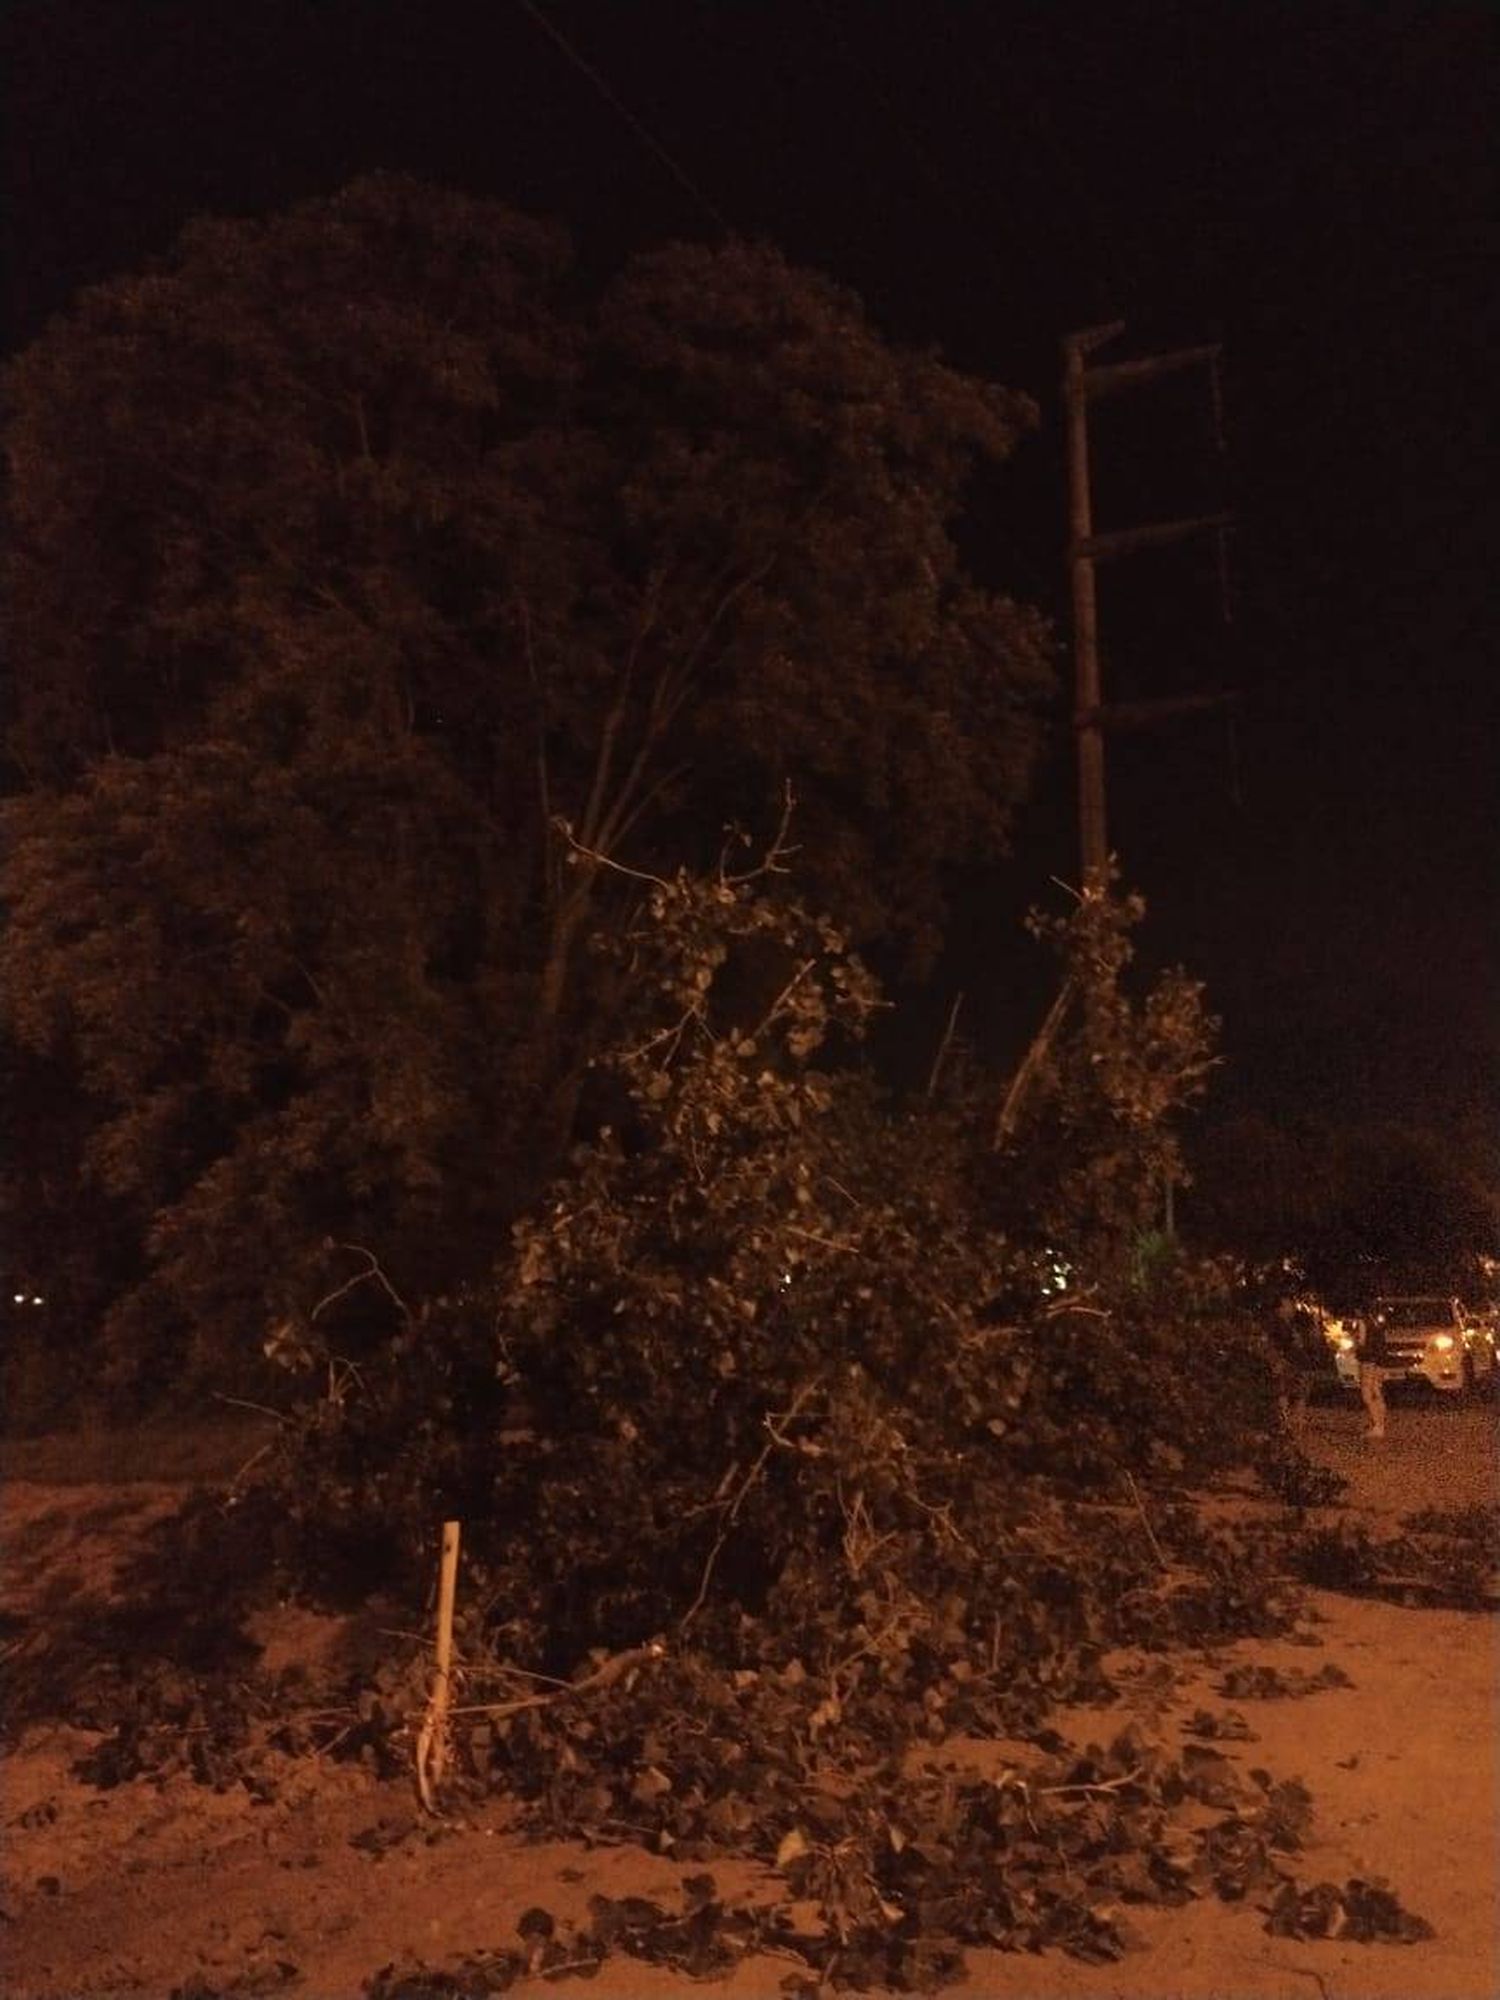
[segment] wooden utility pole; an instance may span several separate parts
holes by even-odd
[[[1152,523],[1102,534],[1094,532],[1089,470],[1087,412],[1091,399],[1144,384],[1182,368],[1204,366],[1217,370],[1218,346],[1202,346],[1111,366],[1088,368],[1085,357],[1123,332],[1124,322],[1112,322],[1065,335],[1063,389],[1069,472],[1069,554],[1075,670],[1074,724],[1077,746],[1080,864],[1082,889],[1101,891],[1107,883],[1109,862],[1106,809],[1104,731],[1151,726],[1168,716],[1222,706],[1234,696],[1214,691],[1109,705],[1102,695],[1095,570],[1098,561],[1207,532],[1222,533],[1230,517],[1223,513]],[[1013,1137],[1027,1100],[1078,992],[1070,976],[1064,982],[1008,1087],[997,1117],[993,1146],[1002,1150]],[[1166,1232],[1173,1233],[1172,1188],[1167,1186]]]
[[[1106,809],[1104,729],[1139,726],[1174,712],[1219,705],[1231,697],[1209,694],[1107,707],[1102,696],[1095,571],[1098,560],[1208,532],[1222,532],[1230,517],[1222,513],[1148,524],[1104,534],[1094,533],[1089,468],[1087,414],[1090,401],[1115,391],[1141,386],[1186,367],[1216,367],[1220,350],[1215,344],[1103,367],[1087,367],[1086,356],[1124,331],[1124,323],[1117,321],[1071,333],[1063,339],[1064,369],[1062,391],[1065,412],[1069,478],[1070,572],[1075,674],[1074,724],[1077,743],[1079,838],[1082,887],[1099,889],[1106,882],[1109,858]]]
[[[1123,323],[1115,322],[1065,336],[1063,392],[1068,450],[1071,602],[1075,669],[1075,709],[1080,857],[1083,888],[1103,885],[1108,859],[1102,726],[1099,717],[1101,690],[1094,563],[1087,551],[1093,534],[1087,429],[1086,353],[1123,331]]]

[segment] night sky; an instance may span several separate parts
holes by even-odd
[[[859,290],[881,328],[1039,398],[1045,424],[966,532],[985,577],[1066,615],[1065,496],[1057,388],[1062,333],[1118,317],[1129,331],[1101,360],[1222,341],[1227,455],[1217,455],[1201,377],[1099,410],[1096,500],[1101,528],[1222,505],[1235,510],[1227,626],[1208,544],[1136,559],[1105,574],[1101,595],[1106,693],[1124,699],[1234,686],[1236,707],[1109,744],[1110,839],[1151,906],[1146,948],[1201,973],[1227,1026],[1220,1108],[1465,1121],[1494,1132],[1500,1107],[1500,731],[1489,586],[1496,521],[1487,415],[1496,329],[1487,239],[1500,15],[1490,6],[1276,4],[911,0],[265,0],[31,0],[5,17],[7,350],[25,344],[80,285],[140,265],[195,212],[260,213],[377,167],[400,168],[564,219],[591,256],[674,236],[758,235]],[[1002,1020],[1030,1004],[998,971],[1016,952],[1014,920],[1054,873],[1077,879],[1070,746],[1065,728],[1012,871],[975,887],[975,929],[1005,948],[943,969]]]

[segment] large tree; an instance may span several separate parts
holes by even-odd
[[[1202,1186],[1193,1203],[1194,1234],[1265,1266],[1287,1260],[1337,1303],[1359,1305],[1380,1289],[1437,1286],[1476,1295],[1484,1286],[1483,1266],[1500,1252],[1500,1167],[1494,1135],[1479,1122],[1444,1126],[1354,1120],[1338,1128],[1310,1117],[1281,1126],[1255,1114],[1206,1130],[1197,1148]]]
[[[738,825],[764,827],[796,786],[799,888],[868,939],[882,934],[921,955],[941,934],[945,868],[1002,853],[1033,762],[1050,661],[1038,616],[966,575],[952,533],[972,473],[1008,454],[1033,417],[1025,400],[885,344],[849,294],[762,248],[677,246],[642,255],[600,282],[576,266],[561,232],[490,204],[381,176],[266,221],[196,223],[158,267],[90,291],[10,368],[4,386],[12,646],[6,1018],[21,1049],[67,1070],[88,1106],[87,1173],[134,1217],[145,1259],[119,1310],[138,1324],[252,1326],[289,1291],[305,1304],[326,1239],[374,1244],[403,1281],[420,1288],[507,1215],[556,1154],[619,975],[589,940],[618,921],[642,870],[708,862]]]

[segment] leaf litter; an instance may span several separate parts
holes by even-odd
[[[1273,1935],[1411,1944],[1433,1934],[1382,1881],[1306,1882],[1299,1871],[1313,1804],[1301,1783],[1241,1767],[1231,1746],[1255,1740],[1239,1709],[1192,1711],[1178,1751],[1136,1726],[1080,1748],[1048,1726],[1057,1703],[1114,1699],[1104,1653],[1122,1641],[1143,1649],[1169,1680],[1171,1655],[1254,1634],[1297,1636],[1298,1599],[1280,1586],[1286,1544],[1268,1531],[1259,1569],[1244,1565],[1252,1539],[1237,1531],[1228,1550],[1185,1509],[1165,1509],[1157,1526],[1172,1554],[1167,1572],[1151,1563],[1105,1614],[1083,1584],[1052,1627],[1026,1626],[1023,1658],[1008,1658],[987,1621],[950,1606],[945,1646],[867,1655],[831,1677],[810,1625],[807,1658],[789,1650],[787,1630],[750,1620],[588,1663],[572,1681],[545,1681],[471,1642],[452,1728],[447,1827],[408,1815],[362,1835],[373,1855],[414,1837],[442,1839],[483,1799],[510,1801],[526,1834],[599,1846],[634,1844],[689,1868],[679,1908],[651,1898],[595,1898],[583,1923],[532,1910],[516,1940],[444,1965],[387,1965],[368,1982],[371,2000],[502,1993],[524,1976],[586,1977],[614,1954],[713,1978],[753,1955],[786,1960],[785,1991],[798,1996],[848,1990],[935,1991],[960,1979],[969,1947],[1114,1961],[1139,1944],[1136,1913],[1210,1898],[1259,1907]],[[104,1733],[77,1765],[77,1776],[102,1787],[185,1774],[201,1785],[272,1799],[290,1759],[355,1760],[380,1778],[406,1777],[427,1670],[415,1644],[352,1678],[313,1685],[295,1671],[257,1677],[238,1657],[219,1673],[158,1658],[73,1683],[69,1718]],[[1305,1698],[1352,1685],[1331,1663],[1312,1673],[1231,1666],[1217,1684],[1227,1700]],[[777,1887],[770,1904],[728,1903],[718,1896],[711,1865],[722,1857],[760,1862]],[[965,1745],[1001,1739],[1022,1749],[984,1776],[938,1760]],[[1115,1586],[1122,1554],[1101,1535],[1094,1559]],[[183,2000],[210,2000],[202,1986],[181,1988]],[[256,1969],[255,1980],[282,1978],[274,1963]]]

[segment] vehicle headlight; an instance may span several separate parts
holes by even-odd
[[[1432,1343],[1435,1349],[1440,1352],[1448,1352],[1454,1347],[1454,1337],[1446,1332],[1435,1335]]]

